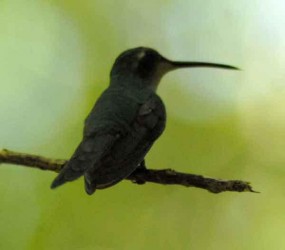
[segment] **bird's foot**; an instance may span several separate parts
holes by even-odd
[[[140,174],[141,172],[145,172],[147,169],[145,164],[145,160],[143,160],[138,166],[134,172],[133,171],[133,175],[137,176],[136,177],[133,181],[132,179],[132,182],[140,185],[145,184],[146,181],[141,178],[140,179]]]

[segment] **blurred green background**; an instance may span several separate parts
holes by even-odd
[[[112,188],[96,192],[91,198],[85,194],[82,179],[54,191],[48,188],[56,173],[5,165],[0,168],[0,249],[109,249],[212,249],[285,249],[285,188],[285,101],[284,70],[285,60],[284,1],[280,0],[206,0],[166,0],[162,1],[100,0],[64,0],[60,1],[34,0],[0,0],[0,114],[1,120],[0,147],[49,157],[66,159],[70,157],[81,138],[84,119],[100,94],[108,86],[110,68],[117,55],[125,49],[143,45],[155,48],[165,56],[177,60],[201,60],[232,64],[241,67],[242,71],[236,72],[208,69],[181,70],[168,75],[163,79],[158,92],[165,102],[168,113],[168,121],[166,131],[147,156],[147,165],[151,168],[173,168],[177,170],[222,178],[249,180],[261,194],[240,193],[226,193],[214,195],[202,190],[172,186],[149,184],[138,186],[125,181]]]

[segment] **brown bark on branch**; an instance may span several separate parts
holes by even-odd
[[[180,185],[188,187],[192,187],[201,188],[213,193],[218,193],[226,191],[245,192],[255,192],[250,185],[249,182],[238,180],[223,180],[206,177],[199,175],[176,172],[176,171],[169,169],[158,170],[148,169],[139,169],[126,178],[126,179],[138,184],[143,184],[147,182],[158,183],[156,184],[174,185],[172,184]],[[19,165],[43,170],[47,170],[56,172],[60,172],[63,166],[67,161],[58,159],[51,159],[40,156],[22,153],[15,152],[5,149],[0,150],[0,164],[3,163]]]

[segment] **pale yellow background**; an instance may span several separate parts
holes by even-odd
[[[240,72],[205,69],[182,70],[169,74],[163,79],[158,92],[165,102],[168,113],[168,128],[147,157],[147,165],[152,168],[173,168],[180,171],[196,173],[223,178],[249,180],[261,194],[240,193],[227,193],[214,195],[202,190],[151,184],[137,186],[125,181],[110,189],[96,192],[91,198],[84,193],[82,179],[52,192],[48,187],[56,174],[14,166],[3,165],[0,169],[0,249],[52,249],[78,249],[82,250],[105,249],[205,250],[228,249],[241,250],[264,249],[280,250],[285,249],[285,158],[284,154],[285,142],[285,28],[285,2],[281,0],[203,0],[128,1],[106,0],[58,1],[36,0],[0,0],[0,147],[57,158],[69,158],[81,138],[84,119],[100,94],[108,84],[111,65],[118,54],[126,49],[142,45],[152,47],[171,59],[184,60],[201,60],[232,64],[243,68]]]

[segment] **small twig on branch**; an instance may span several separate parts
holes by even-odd
[[[151,182],[159,184],[172,185],[174,184],[188,187],[192,187],[201,188],[213,193],[218,193],[226,191],[245,192],[257,192],[252,189],[249,183],[244,181],[238,180],[223,180],[205,177],[201,175],[189,174],[184,173],[180,173],[170,169],[157,170],[149,169],[141,169],[141,168],[134,172],[128,177],[126,179],[138,184],[143,184],[147,182]],[[19,165],[35,168],[43,170],[47,170],[56,172],[60,172],[63,166],[67,162],[66,160],[52,159],[47,158],[40,156],[22,153],[15,152],[5,149],[0,150],[0,164],[3,163]]]

